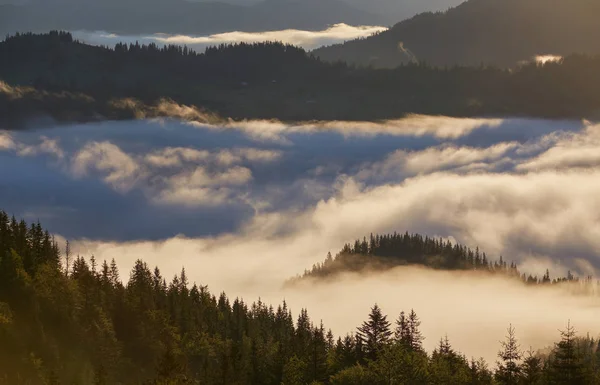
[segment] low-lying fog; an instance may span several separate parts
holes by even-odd
[[[589,122],[516,119],[463,119],[417,116],[383,123],[345,122],[316,123],[292,126],[276,122],[253,121],[216,126],[172,120],[108,122],[14,132],[0,131],[0,207],[18,217],[40,221],[52,231],[72,241],[77,251],[101,259],[116,258],[124,278],[138,257],[159,268],[170,278],[185,266],[189,280],[208,285],[214,294],[225,290],[230,297],[242,296],[250,302],[259,298],[274,305],[285,298],[296,314],[304,306],[315,321],[322,320],[338,334],[346,334],[366,318],[370,306],[377,301],[393,320],[402,309],[418,311],[429,349],[446,333],[455,346],[469,356],[483,356],[492,362],[509,322],[516,326],[523,347],[541,348],[558,339],[558,331],[570,320],[581,333],[598,334],[598,299],[572,296],[557,289],[532,289],[504,279],[410,268],[284,288],[282,282],[325,258],[328,250],[335,254],[346,242],[377,232],[407,231],[448,238],[485,251],[489,257],[518,261],[522,270],[540,274],[548,267],[554,276],[566,274],[567,268],[594,276],[600,260],[600,126]]]
[[[381,26],[355,26],[339,23],[320,31],[312,31],[292,29],[260,32],[250,32],[234,31],[217,34],[201,36],[175,35],[161,34],[130,36],[98,31],[93,32],[85,31],[76,31],[72,32],[74,38],[87,44],[113,47],[118,43],[123,42],[129,44],[149,44],[153,43],[159,46],[170,45],[184,45],[198,52],[203,52],[207,47],[223,44],[242,43],[254,43],[272,41],[277,41],[301,47],[307,50],[311,50],[323,46],[341,43],[350,40],[367,37],[387,29]]]

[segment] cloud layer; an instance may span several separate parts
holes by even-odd
[[[222,44],[241,43],[239,42],[252,43],[271,41],[277,41],[302,47],[309,50],[324,46],[368,36],[385,30],[388,28],[377,26],[350,26],[341,22],[321,31],[310,31],[290,29],[277,31],[251,32],[234,31],[225,33],[203,36],[172,35],[160,34],[137,36],[119,35],[100,31],[96,32],[78,31],[73,32],[74,38],[89,44],[98,45],[113,46],[119,42],[147,44],[154,43],[160,46],[169,45],[184,45],[202,53],[207,47]]]
[[[0,199],[8,212],[42,222],[53,231],[72,240],[76,251],[102,259],[115,258],[126,271],[138,257],[159,266],[168,278],[185,266],[190,278],[217,291],[225,290],[231,295],[277,302],[286,297],[293,308],[308,307],[316,318],[321,318],[338,333],[349,331],[365,318],[369,306],[377,300],[391,316],[413,307],[422,314],[429,347],[445,332],[470,354],[491,358],[510,321],[529,338],[524,342],[538,348],[556,339],[555,331],[570,318],[581,331],[593,331],[596,306],[589,298],[576,298],[565,292],[534,290],[503,281],[461,274],[400,269],[378,276],[347,277],[339,281],[284,289],[281,283],[353,240],[373,232],[409,231],[448,238],[485,251],[491,257],[518,261],[524,270],[539,274],[549,267],[553,275],[565,275],[567,269],[594,276],[600,264],[600,126],[589,122],[512,119],[462,119],[416,116],[382,123],[337,122],[290,125],[271,121],[232,122],[218,126],[203,122],[164,120],[95,123],[36,131],[0,132]],[[457,311],[438,323],[433,321],[450,308]],[[539,328],[539,314],[545,314],[544,326]],[[465,334],[465,322],[472,322]]]

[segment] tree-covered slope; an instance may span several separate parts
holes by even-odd
[[[421,14],[397,24],[390,29],[375,36],[315,50],[314,54],[325,60],[341,60],[351,63],[381,67],[394,67],[414,59],[441,66],[486,64],[500,66],[515,66],[519,61],[528,60],[537,55],[551,54],[564,56],[576,53],[599,53],[600,25],[596,17],[600,12],[600,2],[593,0],[470,0],[445,12]]]
[[[137,261],[125,284],[115,263],[71,255],[69,244],[62,254],[53,239],[39,224],[28,225],[0,211],[0,385],[84,384],[136,384],[175,385],[182,384],[224,385],[228,384],[277,385],[329,384],[333,385],[374,384],[405,383],[431,385],[444,384],[468,385],[525,384],[599,384],[600,351],[594,338],[578,338],[571,324],[562,332],[560,341],[549,352],[524,354],[519,347],[513,327],[509,327],[507,338],[499,347],[499,360],[494,370],[482,359],[470,360],[453,348],[446,337],[430,354],[424,349],[419,317],[413,310],[389,319],[376,304],[366,319],[353,333],[337,338],[320,323],[313,323],[306,310],[301,310],[295,322],[285,302],[276,308],[260,301],[250,304],[240,299],[230,300],[224,293],[215,297],[206,287],[189,282],[184,269],[168,283],[157,268],[152,270],[142,261]],[[433,247],[433,242],[423,242],[424,248]],[[419,247],[413,249],[415,257],[420,251]],[[419,239],[413,235],[411,245]],[[380,252],[387,248],[380,244]]]
[[[597,118],[600,104],[600,56],[572,55],[561,61],[543,64],[529,63],[512,70],[489,67],[465,67],[437,68],[420,63],[403,66],[393,70],[356,69],[341,63],[333,64],[321,61],[299,48],[278,43],[238,44],[208,48],[205,53],[197,53],[183,47],[172,46],[166,47],[118,44],[113,48],[91,46],[74,41],[69,33],[52,32],[44,35],[25,34],[11,37],[0,43],[0,79],[12,86],[32,86],[39,90],[58,93],[66,92],[84,94],[100,104],[130,96],[150,105],[165,97],[180,103],[205,109],[227,118],[241,119],[324,120],[374,120],[398,118],[410,113],[458,116],[504,115],[561,118]],[[24,106],[28,103],[0,90],[0,108],[8,113],[0,118],[15,121],[12,105],[18,101]],[[46,107],[49,116],[69,116],[55,111],[53,104]]]

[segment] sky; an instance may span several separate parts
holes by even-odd
[[[190,281],[208,285],[215,294],[225,289],[229,296],[278,303],[285,298],[296,312],[303,307],[340,335],[350,331],[362,321],[375,301],[393,318],[402,310],[416,309],[421,315],[429,349],[446,333],[464,352],[491,359],[510,321],[530,344],[540,349],[554,341],[569,317],[580,332],[594,332],[597,302],[562,291],[530,289],[501,279],[492,280],[475,275],[402,268],[382,274],[343,277],[336,281],[284,286],[285,281],[324,259],[329,250],[334,254],[346,243],[373,233],[414,232],[440,237],[484,250],[490,259],[516,260],[523,271],[542,274],[548,267],[553,275],[565,275],[568,269],[593,276],[600,265],[600,194],[600,125],[585,121],[554,121],[514,118],[464,119],[416,115],[388,122],[315,122],[293,125],[275,121],[244,121],[211,125],[203,122],[166,119],[90,123],[14,132],[0,131],[0,200],[5,211],[33,222],[39,220],[61,240],[70,239],[75,252],[101,260],[115,258],[125,276],[137,258],[158,266],[168,278],[185,268]],[[540,314],[544,314],[544,326],[539,326]]]

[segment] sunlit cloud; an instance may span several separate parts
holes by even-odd
[[[161,34],[136,36],[126,35],[118,35],[113,33],[77,31],[73,32],[74,38],[89,44],[113,46],[118,42],[147,44],[154,43],[160,46],[169,45],[185,45],[199,52],[210,46],[215,46],[220,44],[245,43],[253,43],[275,41],[302,47],[309,50],[323,46],[369,36],[388,29],[380,26],[355,26],[339,23],[321,31],[311,31],[290,29],[286,30],[258,32],[250,32],[234,31],[225,33],[203,36],[171,35]]]
[[[14,149],[16,145],[15,144],[12,138],[12,136],[7,133],[0,133],[0,151],[4,151]]]
[[[525,170],[556,169],[585,168],[594,168],[600,166],[600,125],[589,125],[586,130],[580,133],[574,133],[558,136],[553,136],[549,139],[554,141],[554,145],[538,156],[518,166],[518,169]]]
[[[561,61],[563,58],[562,56],[554,55],[539,55],[535,57],[535,62],[538,64],[543,65],[548,63],[557,62]]]
[[[517,143],[502,143],[488,148],[479,148],[448,146],[434,147],[421,151],[412,151],[399,150],[387,156],[385,160],[367,166],[357,175],[359,179],[377,178],[390,180],[400,176],[404,177],[422,174],[427,174],[437,171],[453,170],[457,172],[472,172],[478,170],[484,171],[500,162],[511,163],[508,152],[522,147]]]
[[[295,124],[287,124],[279,121],[259,120],[253,120],[215,124],[211,124],[193,121],[187,122],[192,126],[203,129],[226,130],[234,130],[241,131],[249,137],[260,142],[270,142],[282,144],[291,144],[288,136],[295,134],[304,134],[334,132],[346,137],[370,137],[388,135],[392,136],[417,137],[431,136],[438,139],[457,139],[483,127],[490,128],[497,128],[503,123],[503,119],[485,118],[457,118],[438,116],[427,116],[414,114],[401,119],[375,122],[330,121]]]
[[[64,158],[65,155],[60,146],[59,141],[55,139],[51,139],[45,136],[40,137],[41,142],[36,145],[26,145],[20,146],[18,150],[18,154],[22,156],[34,156],[40,154],[48,154],[60,159]]]
[[[73,173],[76,177],[83,177],[89,175],[90,172],[95,171],[102,173],[104,181],[115,188],[120,191],[127,192],[133,187],[140,175],[140,168],[136,161],[114,144],[106,142],[93,142],[87,145],[80,151],[74,157],[71,168]]]

